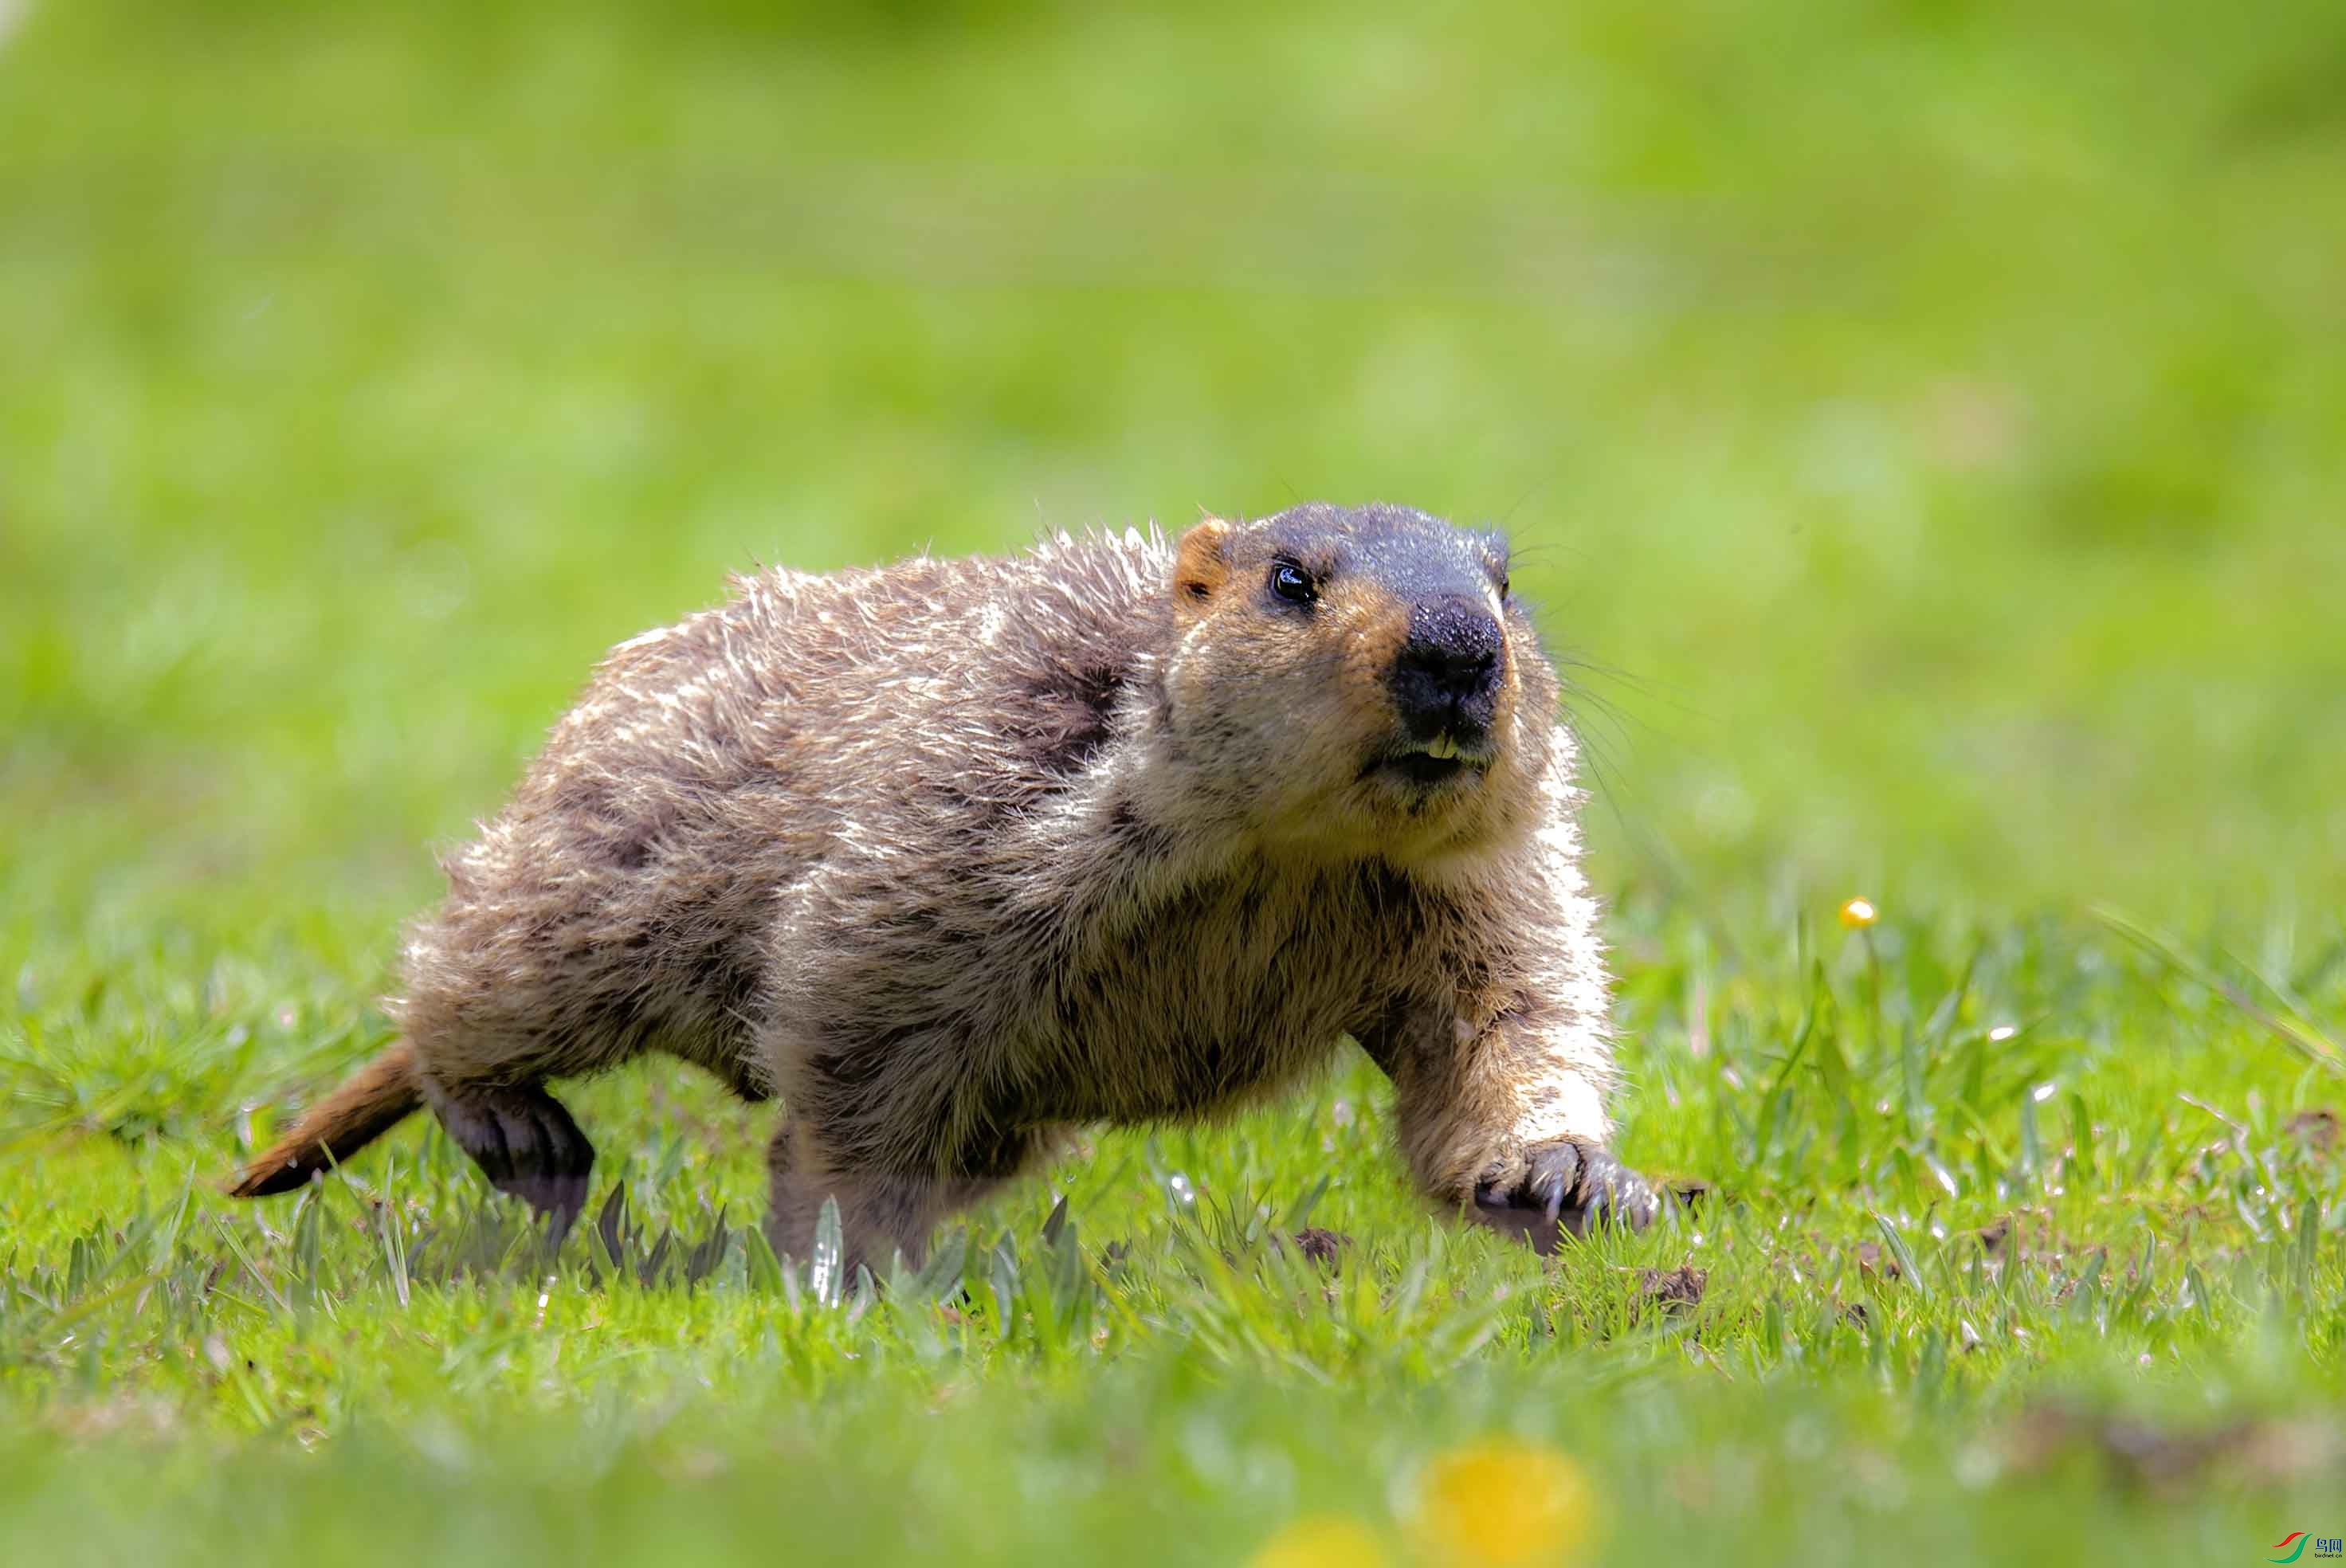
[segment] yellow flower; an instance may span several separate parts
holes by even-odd
[[[1376,1536],[1356,1520],[1331,1514],[1314,1514],[1296,1519],[1271,1536],[1250,1559],[1250,1568],[1385,1568],[1385,1553]]]
[[[1839,911],[1840,921],[1844,928],[1853,930],[1867,928],[1875,923],[1879,917],[1877,909],[1872,901],[1862,897],[1852,897],[1841,905]]]
[[[1500,1565],[1552,1562],[1576,1553],[1590,1540],[1595,1522],[1595,1500],[1588,1481],[1575,1462],[1556,1450],[1492,1440],[1434,1458],[1420,1481],[1413,1529],[1426,1557],[1433,1563]]]

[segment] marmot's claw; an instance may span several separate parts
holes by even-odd
[[[1562,1143],[1535,1152],[1530,1158],[1530,1176],[1524,1187],[1535,1206],[1543,1209],[1549,1222],[1557,1222],[1564,1208],[1586,1178],[1587,1165],[1580,1149],[1573,1144]]]
[[[565,1107],[540,1088],[526,1086],[434,1093],[431,1098],[448,1134],[478,1163],[495,1188],[524,1199],[536,1213],[547,1219],[551,1235],[557,1242],[585,1207],[594,1150]]]
[[[1601,1223],[1622,1223],[1640,1231],[1653,1223],[1660,1208],[1654,1188],[1640,1176],[1621,1164],[1609,1151],[1589,1150],[1582,1156],[1583,1184],[1576,1208],[1565,1216],[1563,1222],[1578,1235]]]
[[[1620,1223],[1642,1230],[1657,1217],[1661,1204],[1652,1186],[1602,1148],[1563,1141],[1532,1150],[1514,1169],[1477,1185],[1474,1201],[1487,1221],[1504,1229],[1525,1231],[1535,1246],[1546,1251],[1560,1232],[1578,1236],[1601,1224]]]

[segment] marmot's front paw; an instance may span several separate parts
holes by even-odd
[[[1477,1185],[1475,1196],[1478,1217],[1504,1229],[1528,1231],[1537,1245],[1543,1223],[1578,1236],[1599,1223],[1625,1223],[1638,1230],[1653,1222],[1660,1205],[1652,1186],[1603,1148],[1566,1140],[1535,1147]]]

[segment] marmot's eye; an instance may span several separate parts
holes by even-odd
[[[1274,565],[1270,575],[1269,585],[1272,592],[1281,598],[1296,604],[1310,603],[1314,596],[1315,585],[1308,574],[1291,563],[1281,562]]]

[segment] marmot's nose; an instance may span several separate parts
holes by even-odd
[[[1397,707],[1413,738],[1431,739],[1446,731],[1468,739],[1479,737],[1491,724],[1504,665],[1504,637],[1501,627],[1484,605],[1465,598],[1447,598],[1417,604],[1412,608],[1408,636],[1390,677]]]

